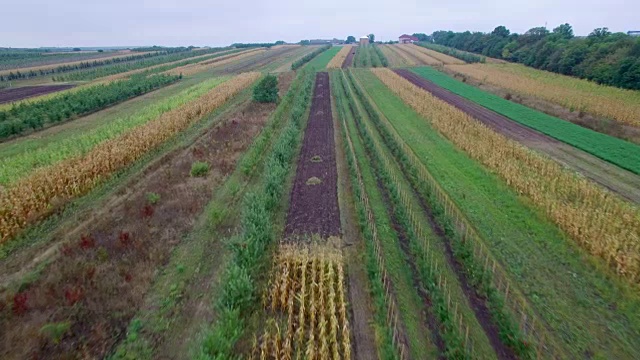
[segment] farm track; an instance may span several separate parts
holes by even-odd
[[[356,53],[357,47],[358,46],[352,46],[352,48],[350,52],[345,59],[341,67],[344,69],[353,66],[353,61]]]
[[[329,77],[328,72],[319,72],[317,76],[308,124],[306,129],[293,186],[291,192],[290,202],[285,229],[285,235],[289,237],[308,234],[318,234],[323,238],[340,235],[340,214],[337,195],[337,174],[335,146]],[[314,177],[319,179],[319,183],[309,183]]]
[[[637,204],[640,204],[640,178],[634,174],[564,143],[531,129],[448,91],[408,70],[398,68],[395,72],[417,86],[429,92],[440,99],[456,107],[496,131],[532,149],[545,154],[560,163],[574,170],[604,187]]]
[[[60,91],[69,89],[75,87],[75,85],[44,85],[42,86],[27,86],[23,87],[0,90],[0,104],[2,104],[20,100],[32,97],[39,96]]]
[[[233,170],[238,160],[264,125],[274,105],[249,104],[241,106],[224,117],[213,126],[203,132],[187,147],[175,150],[153,163],[139,178],[133,179],[94,213],[90,214],[85,221],[60,230],[58,236],[59,242],[74,237],[86,239],[58,245],[61,254],[52,260],[45,273],[25,290],[29,300],[29,309],[25,314],[2,320],[2,327],[14,330],[0,335],[0,357],[24,357],[10,351],[22,351],[38,358],[63,358],[65,353],[84,351],[94,357],[102,357],[124,333],[131,317],[141,305],[157,269],[165,264],[173,248],[193,225],[196,218],[213,195],[211,188],[220,185]],[[55,347],[38,336],[23,335],[42,327],[42,320],[72,319],[72,326],[62,342]],[[212,170],[206,178],[193,178],[189,176],[190,164],[196,160],[210,162]],[[160,202],[152,205],[145,200],[148,192],[160,194]],[[96,255],[102,251],[108,255],[96,262]],[[79,298],[71,298],[76,306],[69,306],[70,294]],[[22,343],[22,350],[10,344]]]

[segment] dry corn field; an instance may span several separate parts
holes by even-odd
[[[418,49],[418,47],[412,44],[393,45],[400,52],[404,52],[416,58],[424,64],[429,65],[435,66],[439,66],[443,65],[442,61],[436,59],[426,54]]]
[[[529,68],[518,64],[474,64],[465,66],[453,65],[445,66],[455,72],[475,79],[479,81],[507,89],[523,95],[534,96],[555,103],[576,111],[582,111],[618,121],[622,123],[636,127],[640,127],[640,92],[600,85],[589,81]]]
[[[372,69],[376,76],[415,110],[427,119],[437,130],[472,157],[494,171],[521,194],[527,197],[574,240],[592,254],[602,258],[621,275],[634,284],[640,282],[640,210],[591,182],[564,169],[558,164],[547,158],[537,154],[493,131],[472,118],[414,85],[388,69]]]
[[[258,79],[262,74],[255,72],[241,74],[219,85],[201,97],[181,107],[163,114],[157,119],[97,146],[84,156],[69,159],[54,165],[40,169],[9,187],[0,194],[0,243],[5,242],[24,228],[75,197],[85,194],[113,173],[124,168],[178,133],[197,121],[204,115],[214,110]]]
[[[396,56],[398,57],[400,62],[404,65],[401,66],[415,66],[419,65],[417,61],[406,53],[398,48],[398,46],[394,45],[385,45],[382,47],[386,48]]]
[[[346,287],[342,255],[339,250],[312,245],[308,248],[292,245],[283,245],[274,259],[273,271],[263,299],[263,305],[271,317],[266,324],[264,331],[256,341],[252,351],[252,359],[334,359],[351,359],[351,343],[346,301]]]
[[[179,67],[163,72],[163,74],[172,75],[181,75],[187,76],[221,66],[249,57],[254,56],[262,52],[266,51],[266,49],[260,48],[258,49],[252,49],[205,61],[193,64],[191,64]]]
[[[350,51],[354,48],[350,45],[346,45],[341,48],[341,49],[331,60],[327,65],[327,68],[332,69],[341,68],[341,67]]]
[[[461,60],[445,54],[429,49],[413,44],[410,45],[417,51],[421,52],[427,55],[448,65],[450,64],[460,65],[467,64]]]

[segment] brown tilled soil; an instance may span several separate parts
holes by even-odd
[[[262,128],[276,105],[246,103],[222,118],[218,125],[205,131],[196,141],[187,147],[169,153],[151,165],[138,177],[133,179],[116,194],[84,217],[84,222],[58,231],[52,243],[37,249],[27,249],[6,261],[37,258],[43,253],[52,253],[42,274],[30,284],[21,288],[19,293],[3,292],[0,298],[0,358],[60,359],[65,358],[101,358],[121,339],[130,320],[141,305],[156,274],[168,260],[172,250],[189,231],[212,195],[214,189],[233,171],[236,162]],[[39,330],[45,325],[68,322],[70,328],[62,333],[59,343]],[[190,177],[190,171],[193,161],[203,161],[210,164],[212,170],[204,177]],[[155,204],[147,199],[151,192],[160,196]]]
[[[32,86],[28,86],[16,88],[6,89],[0,90],[0,104],[21,100],[27,98],[65,90],[73,87],[76,85],[65,84],[67,85],[52,85]]]
[[[318,234],[323,238],[340,235],[340,218],[337,195],[337,175],[334,134],[332,115],[330,87],[328,73],[321,72],[317,74],[312,104],[300,155],[297,164],[297,170],[291,194],[285,232],[287,236],[295,235]]]
[[[545,135],[461,97],[446,90],[408,70],[400,69],[394,71],[414,84],[428,91],[437,97],[463,111],[498,132],[524,145],[548,156],[567,167],[598,183],[606,188],[635,203],[640,203],[640,178],[636,175],[578,149]]]
[[[345,59],[341,67],[344,69],[352,66],[354,57],[355,57],[357,46],[352,46],[352,48],[350,52]]]

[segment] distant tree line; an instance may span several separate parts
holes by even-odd
[[[155,46],[147,47],[143,47],[135,48],[131,49],[131,51],[138,52],[147,52],[158,51],[165,52],[170,54],[174,53],[178,53],[188,51],[190,51],[196,48],[195,46],[181,47],[165,47],[159,46],[153,45]]]
[[[588,79],[598,83],[630,89],[640,90],[640,37],[633,37],[623,33],[612,33],[606,28],[597,28],[586,37],[575,37],[571,25],[563,24],[550,31],[544,27],[535,27],[522,34],[511,33],[505,26],[498,26],[491,33],[469,32],[436,31],[426,41],[496,58],[521,63],[528,66],[557,73]]]
[[[22,103],[12,106],[9,110],[0,111],[0,140],[8,137],[21,134],[31,129],[35,130],[41,128],[47,124],[58,123],[86,114],[93,112],[167,85],[179,80],[182,76],[156,75],[148,77],[138,75],[129,79],[90,87],[86,89],[71,92],[42,101]]]

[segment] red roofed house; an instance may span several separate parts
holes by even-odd
[[[399,43],[406,44],[415,42],[420,40],[416,37],[410,35],[404,34],[399,37]]]

